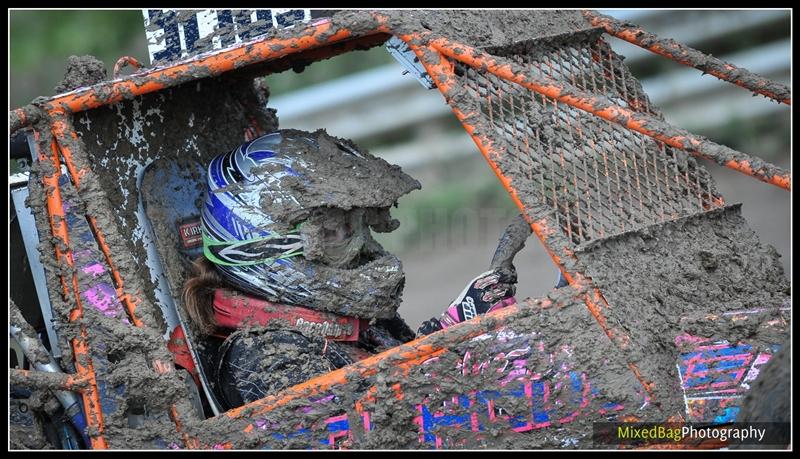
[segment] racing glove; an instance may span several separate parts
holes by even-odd
[[[426,335],[485,313],[505,307],[516,302],[513,296],[516,290],[517,275],[513,265],[509,265],[482,273],[472,280],[439,318],[432,318],[422,323],[418,330],[418,335]]]

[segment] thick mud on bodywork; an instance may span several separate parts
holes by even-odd
[[[62,296],[54,274],[55,285],[50,287],[55,320],[59,337],[59,345],[67,363],[74,358],[83,368],[90,363],[97,376],[93,382],[104,424],[103,433],[110,448],[124,448],[134,444],[144,448],[166,447],[169,441],[179,441],[168,415],[172,405],[180,406],[181,412],[187,413],[185,386],[172,369],[172,357],[164,347],[160,319],[147,315],[144,302],[139,304],[138,319],[151,327],[134,327],[117,295],[106,261],[98,248],[87,219],[87,202],[77,192],[66,176],[62,175],[59,181],[60,191],[63,202],[64,221],[71,237],[70,244],[74,268],[65,270],[65,266],[51,259],[44,259],[48,271],[70,275],[74,273],[80,295],[80,303],[72,303],[72,298]],[[37,220],[37,225],[41,234],[47,234],[47,224]],[[100,433],[97,428],[90,425],[86,433],[93,435]],[[30,196],[36,196],[41,190],[33,185]],[[83,344],[79,346],[70,337],[82,337]],[[75,317],[75,304],[81,304],[79,317]],[[49,145],[49,139],[45,138],[39,148]],[[136,285],[136,279],[131,276],[129,285]],[[42,249],[43,256],[53,253]]]
[[[739,206],[731,206],[723,209],[628,233],[582,247],[576,254],[586,272],[610,304],[605,313],[609,322],[615,323],[631,338],[625,356],[638,366],[644,378],[654,383],[653,398],[666,412],[679,413],[685,408],[688,420],[734,419],[743,396],[759,369],[780,345],[789,331],[791,290],[774,247],[760,243],[741,215]],[[737,355],[735,371],[725,370],[721,360],[722,354]],[[715,390],[730,394],[729,399],[701,400]],[[686,401],[675,395],[686,393]]]
[[[265,109],[267,94],[256,89],[251,80],[238,80],[227,77],[203,80],[75,115],[74,125],[88,154],[91,167],[98,179],[100,188],[114,211],[112,224],[117,227],[134,262],[140,266],[146,265],[147,255],[143,242],[144,232],[138,214],[137,178],[147,164],[161,158],[194,168],[193,163],[207,164],[211,158],[234,148],[244,141],[246,130],[255,128],[267,133],[278,128],[274,112]],[[148,274],[141,270],[134,270],[142,277],[143,284],[149,286],[143,290],[152,302],[154,289]],[[198,186],[203,185],[203,177],[197,177]],[[176,279],[180,279],[184,273],[176,273]]]
[[[347,383],[327,392],[298,397],[261,415],[254,407],[247,421],[210,421],[215,435],[239,447],[299,448],[309,444],[324,447],[391,448],[592,448],[592,422],[628,419],[649,422],[677,419],[721,423],[734,420],[744,395],[786,335],[788,324],[788,285],[772,248],[759,244],[735,206],[596,242],[578,253],[579,264],[601,285],[610,305],[606,315],[630,335],[630,347],[621,350],[610,341],[573,288],[558,289],[542,300],[528,301],[504,320],[505,326],[477,336],[405,367],[406,359],[380,363],[377,375],[364,378],[351,372]],[[629,369],[633,362],[650,385],[649,392]],[[432,346],[443,334],[429,336]],[[295,428],[285,430],[287,418]],[[710,251],[718,264],[708,261]]]
[[[58,294],[62,290],[54,276],[49,286],[60,337],[81,336],[80,327],[86,328],[94,371],[98,374],[97,382],[104,427],[102,434],[110,448],[162,448],[183,443],[170,414],[174,408],[187,423],[196,415],[188,403],[185,383],[172,366],[172,357],[167,351],[163,336],[168,327],[154,293],[159,287],[156,275],[150,271],[142,220],[137,211],[139,201],[137,179],[147,164],[155,160],[164,159],[187,165],[205,161],[243,142],[246,130],[267,132],[277,128],[275,113],[265,108],[267,94],[258,91],[252,81],[223,78],[204,80],[78,114],[72,120],[78,135],[69,145],[71,151],[85,152],[86,157],[75,155],[76,166],[91,172],[83,176],[80,194],[76,193],[66,176],[62,176],[61,191],[83,309],[83,316],[72,322],[70,312],[76,305]],[[91,216],[104,234],[117,269],[125,279],[125,291],[136,298],[136,317],[145,327],[133,327],[116,292],[106,259],[98,249],[85,216]],[[49,234],[41,186],[37,186],[39,177],[53,173],[49,162],[40,162],[33,167],[29,202],[34,211],[40,235]],[[42,259],[50,273],[71,275],[72,270],[54,258],[46,239]],[[65,89],[96,82],[80,79],[95,70],[93,66],[82,72],[71,67],[61,87]],[[41,126],[38,148],[46,156],[50,149],[49,128]],[[175,270],[175,279],[180,283],[186,274],[182,264],[167,265]],[[73,355],[70,343],[65,340],[59,344],[66,359]],[[86,364],[85,356],[80,356],[82,366]],[[89,434],[96,434],[97,430],[90,427]],[[59,239],[52,241],[63,248]]]
[[[343,369],[347,382],[330,391],[302,397],[265,413],[250,411],[246,420],[217,419],[206,421],[201,439],[224,439],[236,448],[267,447],[271,448],[338,447],[390,449],[411,448],[585,448],[591,446],[591,421],[599,419],[616,419],[639,412],[645,401],[645,392],[626,367],[625,362],[599,329],[581,301],[573,297],[572,290],[553,291],[549,298],[528,302],[508,318],[511,325],[503,326],[487,321],[487,332],[473,337],[464,334],[463,342],[426,357],[411,359],[398,358],[381,363],[375,376],[361,377],[352,366]],[[426,338],[433,348],[445,337],[442,332]],[[654,421],[663,413],[652,412]]]
[[[214,438],[224,438],[237,447],[302,448],[304,444],[325,447],[387,448],[598,448],[591,439],[592,422],[631,420],[659,423],[671,418],[699,422],[729,422],[736,418],[743,397],[785,338],[790,318],[788,310],[789,288],[773,248],[760,244],[739,214],[737,205],[593,243],[577,252],[578,264],[598,283],[610,304],[605,316],[630,335],[630,346],[621,350],[607,336],[586,307],[579,291],[569,288],[556,290],[542,300],[528,300],[503,321],[505,325],[416,360],[412,366],[403,358],[379,364],[377,374],[364,378],[354,372],[334,390],[301,396],[261,414],[255,406],[246,421],[210,421]],[[633,362],[649,385],[648,391],[629,368]],[[443,334],[429,336],[432,347]]]
[[[406,14],[388,13],[411,25],[415,20],[425,29],[471,46],[492,50],[501,49],[518,43],[561,34],[573,34],[593,28],[583,17],[578,10],[567,11],[495,10],[437,10],[409,12]]]
[[[643,384],[648,386],[648,406],[685,420],[726,422],[735,418],[742,396],[788,332],[790,289],[773,248],[760,244],[735,208],[726,208],[707,170],[688,154],[540,94],[536,96],[486,70],[453,62],[455,82],[448,91],[450,105],[464,113],[462,124],[475,129],[474,137],[484,145],[486,159],[508,180],[510,193],[519,200],[527,219],[539,227],[537,232],[579,289],[589,287],[586,304]],[[536,39],[489,52],[508,58],[527,71],[601,95],[618,104],[663,119],[623,62],[595,30],[582,33]]]
[[[791,340],[787,340],[779,351],[764,367],[759,378],[755,381],[750,391],[744,399],[736,420],[738,422],[780,422],[791,423],[791,399],[792,395],[791,386]],[[774,449],[785,448],[790,445],[789,429],[786,429],[784,437],[775,439],[777,444],[769,445],[742,445],[740,449]]]
[[[737,422],[791,422],[791,341],[787,340],[779,351],[763,369],[761,377],[753,385],[752,389],[743,401],[741,409],[737,418]]]

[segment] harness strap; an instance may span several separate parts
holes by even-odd
[[[319,311],[303,307],[278,304],[228,289],[215,289],[213,305],[216,322],[220,327],[232,329],[239,329],[251,326],[261,326],[294,329],[308,336],[316,336],[336,341],[358,341],[360,328],[367,326],[364,320],[354,317],[343,316],[328,312]]]

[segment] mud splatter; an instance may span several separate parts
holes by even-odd
[[[292,164],[292,170],[298,174],[282,175],[280,185],[265,191],[262,197],[262,207],[268,209],[277,221],[286,221],[290,224],[307,218],[309,209],[317,207],[334,207],[346,210],[357,208],[387,208],[395,204],[400,197],[421,187],[418,181],[404,173],[399,167],[373,155],[349,140],[328,135],[323,128],[313,133],[294,130],[282,130],[283,141],[278,148],[278,156],[285,156],[281,151],[293,152],[285,157],[296,159]],[[255,175],[284,171],[284,165],[269,163],[252,171]],[[286,199],[278,199],[280,189],[291,193]],[[313,147],[301,138],[313,139],[319,148]],[[278,167],[278,171],[272,169]]]
[[[578,11],[538,10],[434,10],[430,11],[389,12],[402,17],[402,21],[407,22],[417,21],[423,28],[469,45],[484,48],[504,47],[519,42],[555,35],[583,31],[591,27]]]
[[[238,146],[244,139],[245,131],[253,128],[254,121],[262,132],[270,132],[278,126],[274,113],[264,109],[264,92],[256,93],[251,82],[227,78],[216,78],[185,85],[76,115],[74,123],[89,162],[97,180],[86,180],[86,188],[100,193],[114,211],[97,218],[99,227],[119,230],[118,247],[127,247],[133,273],[145,274],[137,267],[145,263],[146,253],[142,240],[142,230],[136,216],[138,201],[137,176],[149,162],[162,158],[167,158],[189,167],[194,162],[206,163],[214,156]],[[154,302],[153,289],[148,275],[142,282],[141,292]],[[174,268],[179,270],[172,279],[183,279],[185,266],[180,264]],[[153,228],[166,234],[174,234],[175,228]]]
[[[107,70],[104,63],[95,57],[90,55],[80,56],[72,56],[68,58],[67,68],[63,79],[54,89],[56,95],[73,90],[81,87],[94,85],[107,79]]]
[[[753,384],[743,402],[739,413],[735,422],[749,423],[772,422],[791,423],[791,339],[787,339],[779,350],[761,370],[759,377]],[[785,438],[775,438],[776,443],[768,445],[740,445],[738,449],[786,448],[789,444],[789,433],[787,429]]]
[[[737,418],[737,422],[790,422],[791,408],[790,404],[791,362],[791,340],[786,340],[779,351],[773,355],[769,362],[761,371],[760,376],[753,385],[750,392],[746,397]]]

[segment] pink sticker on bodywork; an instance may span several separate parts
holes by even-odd
[[[116,317],[121,310],[121,307],[116,297],[116,293],[111,287],[106,284],[101,284],[87,290],[84,294],[87,301],[98,310],[102,312],[105,315],[111,317]]]
[[[90,274],[94,277],[97,277],[105,273],[105,269],[101,263],[96,263],[91,265],[87,266],[82,269],[85,274]]]

